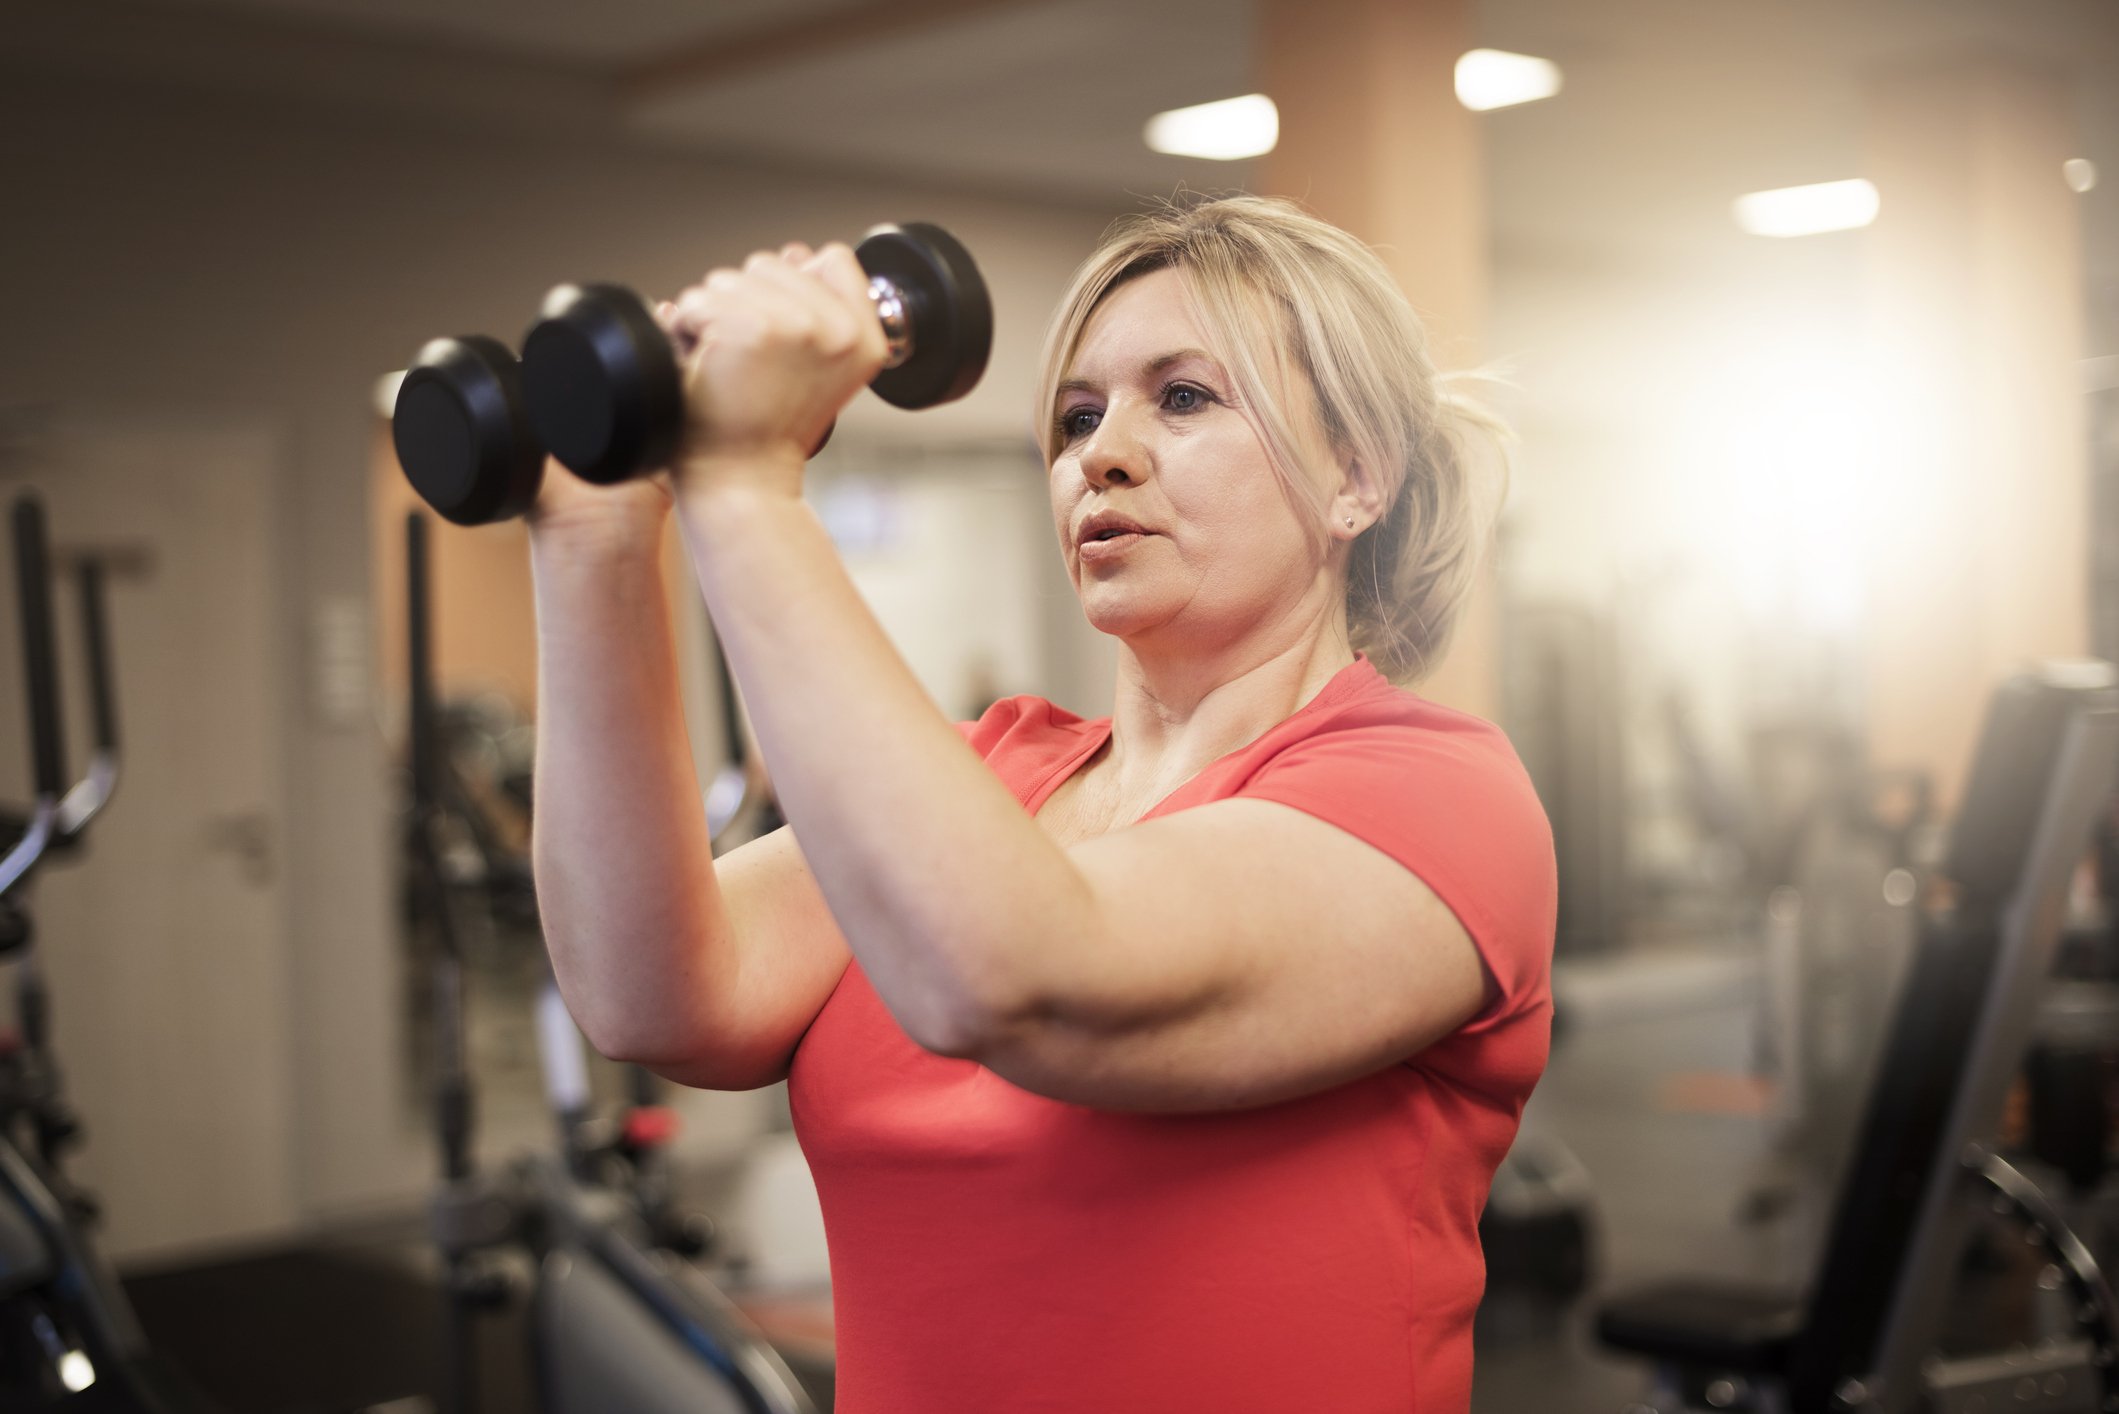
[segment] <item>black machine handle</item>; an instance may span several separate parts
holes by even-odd
[[[85,556],[76,569],[76,584],[80,599],[84,637],[88,658],[95,747],[97,751],[115,754],[118,747],[118,731],[105,605],[105,568],[101,560]]]
[[[46,526],[42,502],[27,493],[14,502],[13,523],[35,799],[28,818],[21,822],[22,835],[0,859],[0,897],[25,878],[55,840],[54,823],[63,782],[63,753],[52,623]],[[18,943],[27,934],[12,925],[3,930],[9,943]]]
[[[46,517],[42,501],[27,493],[14,502],[13,521],[26,682],[32,740],[32,762],[36,796],[55,800],[65,791],[63,731],[60,717]]]
[[[57,828],[62,843],[72,844],[113,795],[118,777],[118,732],[113,670],[107,630],[104,562],[86,555],[77,566],[75,578],[80,603],[82,632],[91,702],[94,754],[87,774],[66,793],[58,811]]]
[[[64,782],[65,761],[63,719],[59,711],[55,612],[52,605],[53,565],[42,503],[27,494],[14,503],[14,528],[36,799],[54,801],[44,849],[55,852],[71,849],[114,793],[119,775],[117,712],[106,608],[106,566],[99,557],[82,556],[75,571],[95,749],[86,774],[68,789]],[[1,816],[17,832],[28,822],[9,811]],[[16,876],[0,870],[0,887]],[[52,791],[52,772],[58,772],[58,791]]]
[[[472,1176],[471,1133],[474,1121],[464,1033],[461,951],[434,832],[440,802],[438,749],[431,656],[431,609],[428,527],[425,515],[415,510],[406,517],[409,709],[408,736],[413,805],[411,823],[415,862],[435,914],[440,952],[436,970],[437,1092],[445,1178],[458,1181]]]
[[[409,694],[408,751],[414,807],[418,811],[429,811],[439,803],[435,733],[435,695],[432,677],[429,549],[427,517],[416,511],[406,517],[407,587],[407,629]]]
[[[479,1184],[474,1152],[475,1107],[466,1048],[462,954],[434,832],[440,799],[432,659],[428,526],[424,513],[411,511],[405,520],[407,589],[408,751],[412,793],[410,825],[412,865],[435,921],[439,952],[434,969],[436,1126],[441,1152],[443,1185],[430,1216],[447,1272],[443,1299],[448,1331],[442,1406],[446,1414],[474,1414],[480,1406],[477,1355],[477,1322],[488,1295],[474,1259],[491,1237],[484,1229],[492,1220],[492,1196]]]

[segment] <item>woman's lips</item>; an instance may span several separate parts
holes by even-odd
[[[1102,538],[1084,541],[1079,547],[1079,558],[1086,563],[1102,562],[1120,557],[1148,538],[1149,532],[1128,531]]]

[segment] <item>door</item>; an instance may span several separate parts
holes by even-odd
[[[42,871],[31,894],[63,1082],[88,1131],[71,1170],[104,1200],[104,1249],[115,1257],[174,1252],[287,1230],[295,1219],[289,952],[282,893],[283,805],[272,543],[280,444],[269,426],[199,416],[63,413],[39,419],[0,467],[0,495],[33,488],[44,497],[63,580],[56,596],[70,775],[83,772],[90,746],[77,600],[63,567],[84,552],[109,557],[108,611],[123,763],[116,795],[92,828],[82,857]],[[8,564],[0,653],[0,796],[21,801],[28,779],[13,564]],[[0,995],[0,1016],[12,1017],[12,986]]]

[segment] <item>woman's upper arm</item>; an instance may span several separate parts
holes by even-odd
[[[832,993],[850,960],[849,950],[819,890],[791,828],[784,827],[723,855],[713,864],[737,962],[727,995],[711,999],[705,1011],[709,1030],[687,1056],[642,1058],[649,1068],[674,1081],[703,1088],[748,1089],[785,1079],[796,1047]]]
[[[1070,852],[1095,901],[1096,931],[1034,974],[1017,1015],[999,1020],[975,1058],[1011,1082],[1052,1098],[1111,1110],[1196,1111],[1263,1105],[1330,1088],[1413,1055],[1470,1019],[1489,999],[1489,981],[1465,928],[1431,889],[1398,862],[1334,826],[1276,803],[1236,799],[1203,806],[1076,845]]]
[[[1249,1106],[1315,1092],[1409,1058],[1483,1013],[1534,1001],[1549,967],[1555,887],[1549,825],[1519,764],[1492,728],[1455,734],[1390,728],[1328,733],[1295,745],[1254,774],[1232,798],[1167,814],[1071,850],[1092,899],[1090,937],[1041,951],[1008,1016],[998,1018],[977,1059],[1026,1089],[1095,1107],[1181,1110]]]

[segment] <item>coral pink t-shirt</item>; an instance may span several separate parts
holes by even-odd
[[[1475,1228],[1491,1181],[1547,1057],[1556,885],[1549,826],[1518,760],[1497,728],[1394,687],[1363,658],[1289,719],[1211,765],[1150,812],[1157,816],[1234,796],[1279,801],[1336,825],[1404,863],[1462,920],[1497,986],[1498,1000],[1452,1035],[1399,1065],[1312,1096],[1246,1111],[1154,1116],[1100,1111],[1029,1094],[972,1062],[925,1053],[894,1022],[857,963],[850,966],[795,1054],[790,1079],[794,1121],[822,1197],[833,1277],[840,1414],[1169,1414],[1173,1411],[1451,1414],[1469,1408],[1473,1318],[1485,1277]],[[1031,812],[1109,738],[1109,720],[1084,721],[1033,697],[998,702],[965,734]]]

